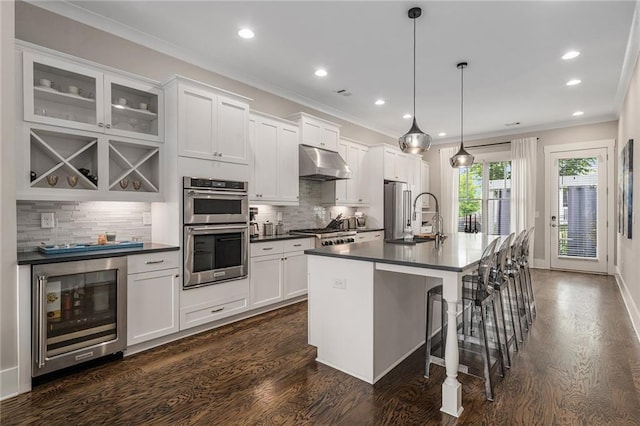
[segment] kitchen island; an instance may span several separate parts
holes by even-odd
[[[461,386],[457,379],[459,359],[456,326],[456,307],[461,298],[461,277],[476,268],[484,249],[493,238],[480,234],[452,234],[438,248],[431,242],[412,244],[395,244],[379,241],[334,246],[304,251],[308,255],[309,344],[317,347],[317,361],[373,384],[425,343],[426,322],[426,291],[436,285],[443,284],[443,297],[449,304],[445,360],[447,377],[442,385],[442,412],[458,417],[463,410]]]

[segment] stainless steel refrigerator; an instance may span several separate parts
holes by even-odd
[[[411,226],[411,194],[406,183],[398,182],[386,182],[384,185],[384,227],[386,240],[402,238],[406,222]]]

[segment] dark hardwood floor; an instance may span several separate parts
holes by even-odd
[[[440,390],[444,375],[443,367],[432,366],[430,379],[422,378],[423,347],[373,386],[315,362],[315,349],[307,345],[306,302],[218,329],[38,386],[33,391],[2,402],[0,409],[1,425],[27,424],[70,425],[84,424],[223,425],[283,424],[360,425],[384,424],[405,425],[419,424],[566,425],[640,424],[640,348],[614,279],[610,277],[534,270],[538,317],[525,341],[524,348],[513,357],[513,367],[504,378],[496,381],[494,402],[486,401],[482,381],[462,374],[464,412],[459,419],[440,413]]]

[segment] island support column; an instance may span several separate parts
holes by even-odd
[[[447,333],[445,353],[446,378],[442,385],[442,404],[441,411],[456,417],[460,416],[463,410],[462,403],[462,388],[460,383],[457,378],[459,363],[459,352],[457,336],[457,307],[461,297],[461,275],[457,273],[451,272],[443,274],[443,298],[446,304],[448,321],[447,326]]]

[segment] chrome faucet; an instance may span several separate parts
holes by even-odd
[[[437,245],[443,238],[443,229],[442,218],[439,212],[439,203],[437,197],[433,194],[429,192],[422,192],[416,196],[413,205],[413,220],[417,219],[416,205],[419,198],[423,195],[429,195],[434,199],[435,203],[435,214],[432,219],[433,219],[433,232],[435,235]]]

